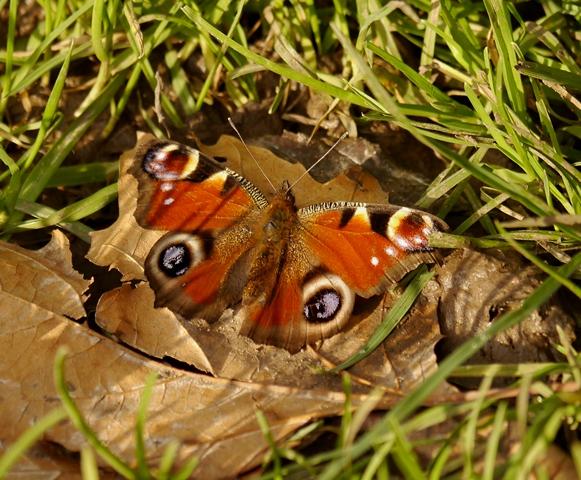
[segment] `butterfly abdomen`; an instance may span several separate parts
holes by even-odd
[[[288,247],[292,231],[296,228],[297,216],[293,197],[281,191],[272,200],[268,207],[262,211],[260,217],[255,223],[259,226],[257,242],[252,258],[246,287],[244,291],[244,299],[259,299],[267,304],[271,299],[275,288],[278,284],[287,259]]]

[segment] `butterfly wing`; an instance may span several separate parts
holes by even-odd
[[[294,230],[273,291],[265,299],[253,294],[245,296],[243,332],[259,342],[274,344],[295,351],[308,343],[331,336],[343,328],[350,318],[356,295],[367,297],[380,293],[419,265],[435,261],[434,255],[428,245],[428,236],[434,232],[448,229],[446,224],[438,218],[424,212],[401,207],[340,202],[316,205],[298,211],[298,223]]]
[[[162,230],[187,232],[196,231],[220,231],[237,222],[250,211],[256,208],[264,208],[268,203],[260,191],[246,179],[213,159],[192,148],[173,142],[155,140],[142,145],[137,154],[137,160],[129,170],[138,180],[139,197],[135,217],[143,227]]]
[[[385,287],[396,283],[407,273],[421,264],[436,261],[429,246],[429,236],[434,232],[447,230],[447,225],[439,218],[422,211],[391,205],[344,203],[340,202],[313,206],[298,211],[306,247],[315,254],[325,268],[341,277],[358,296],[369,297],[383,291]]]
[[[268,204],[260,191],[244,178],[196,150],[177,143],[155,140],[142,146],[130,171],[138,180],[139,197],[135,217],[143,227],[170,231],[154,245],[145,262],[146,275],[156,293],[156,306],[167,306],[187,317],[196,315],[211,321],[219,317],[225,308],[240,298],[245,281],[249,252],[256,242],[251,219]]]

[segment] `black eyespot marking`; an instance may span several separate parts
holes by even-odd
[[[213,252],[214,246],[214,239],[215,238],[210,235],[203,235],[205,236],[200,235],[202,242],[202,243],[204,258],[207,258],[211,256]]]
[[[168,142],[160,142],[152,146],[144,155],[142,161],[142,169],[151,177],[155,179],[169,182],[182,180],[196,183],[200,183],[207,179],[221,169],[211,158],[205,156],[200,152],[180,144]],[[197,161],[203,157],[205,161]],[[185,172],[186,169],[191,169],[191,171]]]
[[[409,211],[402,214],[397,220],[391,228],[390,238],[392,237],[399,246],[408,251],[430,251],[428,235],[437,228],[430,218],[415,211]]]
[[[239,187],[239,184],[237,180],[231,175],[227,175],[226,179],[224,182],[220,196],[226,196],[237,187]]]
[[[353,217],[356,211],[356,208],[349,207],[342,209],[341,217],[339,225],[339,228],[344,228],[349,222]]]
[[[342,300],[338,292],[332,289],[321,289],[305,303],[304,310],[304,315],[307,321],[314,323],[325,323],[333,320],[341,308]]]
[[[147,151],[143,157],[142,164],[142,169],[154,179],[164,179],[169,180],[172,178],[166,178],[167,171],[165,164],[165,156],[160,157],[159,152],[169,145],[169,143],[158,143]],[[174,151],[173,154],[178,153]]]
[[[385,237],[387,236],[387,228],[390,216],[385,213],[375,213],[371,212],[369,215],[371,227],[373,231]]]
[[[186,245],[182,243],[178,243],[169,246],[162,250],[159,256],[158,263],[158,267],[166,276],[174,278],[185,274],[190,267],[192,262],[190,251]]]

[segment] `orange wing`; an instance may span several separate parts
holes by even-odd
[[[145,273],[156,294],[156,306],[166,306],[187,317],[198,316],[211,321],[217,319],[226,307],[239,300],[244,285],[248,259],[247,253],[256,243],[252,219],[268,204],[260,191],[244,178],[194,149],[173,142],[153,141],[142,146],[130,171],[137,178],[139,195],[135,216],[140,226],[170,231],[154,245],[145,262]]]
[[[255,342],[273,344],[293,352],[297,351],[306,344],[328,337],[338,332],[348,322],[354,304],[355,296],[342,279],[328,272],[313,268],[310,261],[303,264],[289,259],[286,265],[288,269],[283,270],[272,291],[264,298],[249,297],[243,299],[244,305],[242,311],[244,321],[241,328],[241,333],[251,337]]]
[[[248,271],[249,253],[256,243],[255,237],[250,229],[245,227],[244,222],[233,226],[216,236],[191,233],[168,233],[157,242],[150,252],[145,264],[146,275],[156,295],[155,306],[160,307],[166,306],[187,318],[199,317],[211,322],[218,319],[226,308],[238,302],[241,297]]]
[[[253,294],[245,298],[243,332],[259,342],[270,343],[295,351],[308,343],[331,336],[343,328],[350,318],[356,294],[365,297],[380,293],[422,263],[434,262],[435,258],[428,245],[428,236],[435,231],[448,229],[446,224],[436,217],[423,212],[401,207],[340,202],[316,205],[298,211],[297,226],[293,231],[273,289],[260,298]]]
[[[177,143],[156,140],[143,146],[137,156],[137,160],[130,171],[139,181],[139,198],[135,216],[139,223],[146,228],[174,231],[214,231],[226,228],[235,223],[253,209],[266,207],[267,202],[259,190],[244,178],[196,150]]]
[[[317,257],[325,268],[338,275],[359,295],[366,297],[379,293],[388,285],[396,283],[407,273],[423,263],[429,263],[435,260],[428,243],[428,238],[433,232],[447,230],[447,225],[437,217],[424,212],[403,207],[383,205],[369,205],[354,203],[333,203],[312,206],[299,211],[305,246]]]

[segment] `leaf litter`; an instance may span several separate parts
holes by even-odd
[[[153,293],[144,281],[142,264],[150,248],[163,233],[139,228],[132,215],[136,205],[136,181],[126,173],[134,153],[122,155],[119,185],[119,218],[111,227],[94,233],[88,258],[96,264],[120,270],[125,284],[100,296],[95,319],[100,331],[74,321],[86,316],[83,305],[89,283],[72,269],[67,239],[58,231],[46,248],[33,252],[7,243],[0,246],[0,312],[0,397],[5,399],[0,418],[4,426],[0,440],[11,441],[59,402],[52,380],[52,364],[57,347],[66,346],[70,352],[66,365],[70,392],[91,426],[112,450],[129,463],[134,462],[133,418],[149,372],[156,372],[159,379],[155,385],[146,426],[146,448],[149,463],[155,464],[170,439],[181,440],[180,460],[195,454],[201,461],[196,474],[200,477],[230,477],[258,466],[269,447],[254,418],[257,407],[265,414],[275,440],[280,440],[313,419],[341,414],[345,400],[340,376],[321,373],[357,352],[381,321],[400,288],[396,286],[382,298],[369,300],[348,330],[294,355],[272,346],[258,345],[237,334],[237,318],[231,311],[210,327],[204,320],[183,321],[168,310],[153,308]],[[438,276],[429,282],[411,311],[377,351],[349,370],[354,380],[353,407],[362,403],[371,387],[382,386],[386,395],[377,407],[388,408],[438,367],[435,346],[456,345],[492,319],[482,313],[516,306],[539,281],[535,273],[527,276],[520,285],[516,279],[521,271],[518,264],[493,260],[490,254],[466,251],[453,253],[438,268]],[[534,360],[557,354],[537,342],[538,338],[550,343],[556,341],[553,320],[546,320],[548,311],[573,339],[572,319],[563,310],[550,307],[518,330],[493,341],[502,344],[475,361],[516,362],[532,341],[539,348]],[[344,174],[321,185],[307,175],[295,188],[300,206],[331,199],[386,203],[387,197],[373,177],[358,170],[355,181]],[[215,146],[199,146],[204,153],[226,160],[229,167],[241,172],[266,193],[271,191],[238,140],[224,135]],[[304,170],[303,165],[284,162],[265,149],[250,147],[274,184],[298,177]],[[68,422],[49,432],[46,438],[76,453],[85,442]],[[497,298],[492,294],[509,281],[513,286],[508,297]],[[483,270],[490,288],[480,296],[469,293],[481,289]],[[437,396],[457,391],[445,383]],[[510,344],[513,354],[501,345]]]

